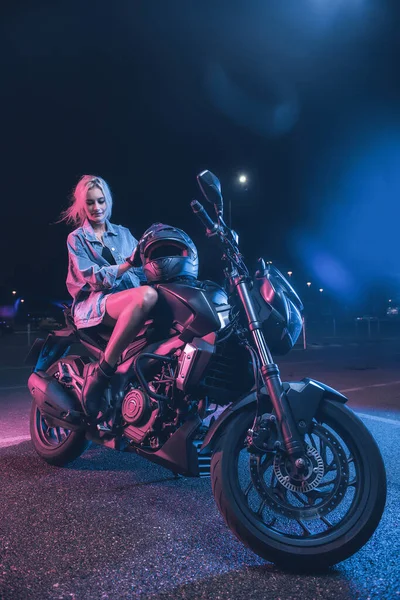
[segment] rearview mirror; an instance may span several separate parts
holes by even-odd
[[[223,199],[221,191],[221,185],[219,179],[211,172],[206,170],[197,175],[197,180],[201,191],[206,200],[215,206],[216,211],[218,216],[222,216],[223,212]]]

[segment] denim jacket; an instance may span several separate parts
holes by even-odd
[[[125,262],[126,257],[131,255],[138,242],[127,228],[106,221],[106,230],[103,237],[104,244],[109,248],[115,260],[116,265],[110,265],[102,255],[102,245],[96,237],[93,229],[87,219],[83,225],[70,233],[67,239],[67,243],[69,258],[68,273],[66,282],[67,288],[73,299],[72,311],[77,328],[91,327],[100,324],[104,316],[106,300],[109,294],[135,287],[146,281],[142,268],[131,269],[118,277],[117,274],[119,265]]]

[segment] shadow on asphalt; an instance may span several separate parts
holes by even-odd
[[[263,566],[245,568],[218,575],[208,577],[182,585],[171,587],[168,591],[157,594],[150,594],[142,596],[142,600],[166,600],[171,598],[188,599],[186,600],[215,598],[226,599],[261,599],[298,600],[302,598],[308,600],[320,598],[326,600],[344,600],[356,598],[351,586],[342,573],[333,568],[322,576],[305,575],[298,576],[283,572],[270,563]]]
[[[158,474],[165,473],[165,477],[153,479],[143,482],[139,482],[135,485],[142,485],[167,481],[175,481],[188,478],[173,476],[170,471],[152,463],[131,452],[120,452],[93,444],[77,459],[64,467],[50,465],[36,454],[31,441],[25,441],[8,447],[0,448],[0,463],[5,460],[10,471],[22,475],[30,475],[35,478],[44,474],[51,474],[73,471],[129,472],[137,474],[142,470],[137,465],[146,466],[145,473],[153,467]],[[24,455],[14,454],[13,449],[18,449],[24,452]],[[9,462],[5,457],[5,451],[12,458]],[[31,460],[27,461],[25,453],[29,453]]]

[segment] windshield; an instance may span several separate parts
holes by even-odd
[[[300,298],[292,286],[289,282],[284,276],[275,266],[269,265],[268,272],[268,278],[271,282],[276,291],[278,291],[277,287],[284,291],[288,298],[297,306],[300,311],[303,311],[303,305]]]

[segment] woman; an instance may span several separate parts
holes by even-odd
[[[116,369],[116,364],[122,352],[140,330],[157,300],[157,291],[146,285],[139,286],[144,279],[143,270],[133,267],[134,252],[138,242],[127,228],[109,223],[112,207],[112,196],[108,185],[102,178],[84,174],[74,190],[71,206],[63,213],[62,219],[79,227],[69,234],[67,241],[69,257],[67,288],[73,299],[72,311],[77,328],[88,328],[102,323],[114,328],[101,360],[88,364],[85,368],[82,392],[82,406],[87,416],[97,416],[102,395]]]

